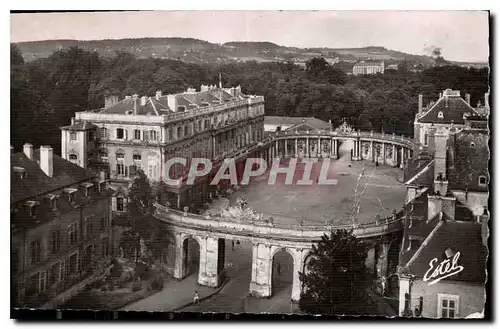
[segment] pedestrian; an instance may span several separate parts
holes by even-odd
[[[199,296],[197,291],[195,289],[195,291],[193,299],[193,305],[195,305],[199,304]]]

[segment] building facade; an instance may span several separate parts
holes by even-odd
[[[407,199],[403,243],[400,254],[399,275],[400,294],[399,299],[399,315],[439,318],[461,318],[483,312],[485,303],[486,264],[489,213],[488,209],[489,189],[489,180],[488,167],[490,156],[488,144],[489,139],[488,116],[472,115],[463,116],[463,123],[457,128],[452,122],[428,126],[428,150],[422,149],[420,153],[406,169],[411,173],[406,177]],[[450,106],[454,102],[468,104],[456,94],[453,101],[448,100]],[[471,109],[467,106],[462,106],[463,111]],[[443,111],[451,108],[444,106]],[[440,101],[446,103],[446,98]]]
[[[367,75],[380,73],[383,74],[385,70],[385,68],[384,61],[361,61],[356,63],[353,67],[352,72],[353,75]]]
[[[51,147],[43,146],[35,150],[31,144],[25,144],[23,152],[11,154],[11,226],[12,248],[11,266],[14,305],[18,307],[55,307],[74,295],[99,275],[101,268],[106,266],[111,250],[112,233],[110,215],[110,193],[105,182],[96,177],[94,173],[67,161],[54,154]]]
[[[199,91],[189,88],[186,92],[164,96],[159,90],[154,97],[132,95],[120,101],[115,97],[107,99],[105,108],[94,111],[77,113],[70,126],[62,127],[62,157],[84,168],[92,167],[101,171],[103,176],[110,180],[110,185],[116,192],[113,198],[113,211],[126,212],[127,188],[137,170],[142,169],[152,182],[163,181],[166,177],[182,180],[178,186],[167,186],[164,195],[172,206],[182,210],[186,206],[192,208],[204,203],[211,190],[209,175],[192,185],[185,185],[192,158],[207,158],[212,160],[214,172],[226,157],[231,157],[243,153],[264,138],[264,98],[260,96],[251,96],[243,94],[240,87],[226,88],[202,85]],[[166,163],[170,159],[180,157],[186,159],[186,165],[176,164],[167,169]]]

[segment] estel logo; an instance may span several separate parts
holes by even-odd
[[[430,281],[429,284],[430,285],[434,284],[445,278],[455,275],[463,271],[464,267],[457,264],[460,256],[460,252],[456,252],[452,258],[448,255],[448,251],[453,252],[447,249],[446,255],[447,253],[448,258],[443,261],[436,266],[438,259],[436,258],[432,259],[429,263],[429,270],[425,274],[423,278],[424,282]]]

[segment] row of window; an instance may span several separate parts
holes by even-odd
[[[78,251],[75,252],[66,259],[58,261],[53,264],[46,269],[38,272],[28,278],[26,282],[26,287],[25,296],[30,296],[43,293],[47,290],[47,288],[57,283],[63,282],[70,276],[77,273],[81,269],[85,269],[89,268],[92,258],[96,256],[95,254],[94,245],[90,244],[84,250],[83,257],[79,257]],[[102,238],[100,243],[101,251],[100,256],[105,257],[109,254],[108,241],[108,237]]]
[[[82,222],[83,225],[82,230],[82,239],[85,240],[89,239],[94,233],[98,232],[97,229],[94,215],[91,215],[84,218]],[[50,254],[58,254],[61,250],[61,243],[62,239],[61,230],[54,230],[50,233],[49,248]],[[41,238],[30,242],[31,258],[31,264],[38,264],[41,260]],[[69,224],[67,232],[69,246],[73,246],[77,244],[79,240],[79,233],[78,222]],[[102,217],[100,220],[100,232],[105,232],[107,226],[106,221],[106,217]]]

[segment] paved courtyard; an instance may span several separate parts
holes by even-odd
[[[243,187],[231,196],[230,200],[233,205],[238,195],[247,198],[249,207],[258,212],[273,216],[276,223],[291,224],[289,219],[298,220],[302,219],[307,224],[323,224],[327,221],[332,220],[337,224],[352,224],[353,220],[360,223],[373,222],[376,215],[387,217],[392,214],[393,209],[399,210],[404,203],[406,190],[401,180],[403,172],[398,168],[393,168],[388,165],[375,166],[371,161],[350,162],[350,151],[351,147],[347,141],[340,148],[341,157],[337,160],[331,160],[327,178],[338,180],[336,185],[316,185],[316,180],[319,176],[321,168],[321,162],[314,164],[311,179],[315,181],[313,185],[297,185],[296,182],[302,178],[305,164],[298,162],[292,185],[284,185],[285,175],[279,175],[275,185],[268,185],[268,174],[253,178],[249,185]],[[282,160],[281,167],[288,167],[287,163]]]

